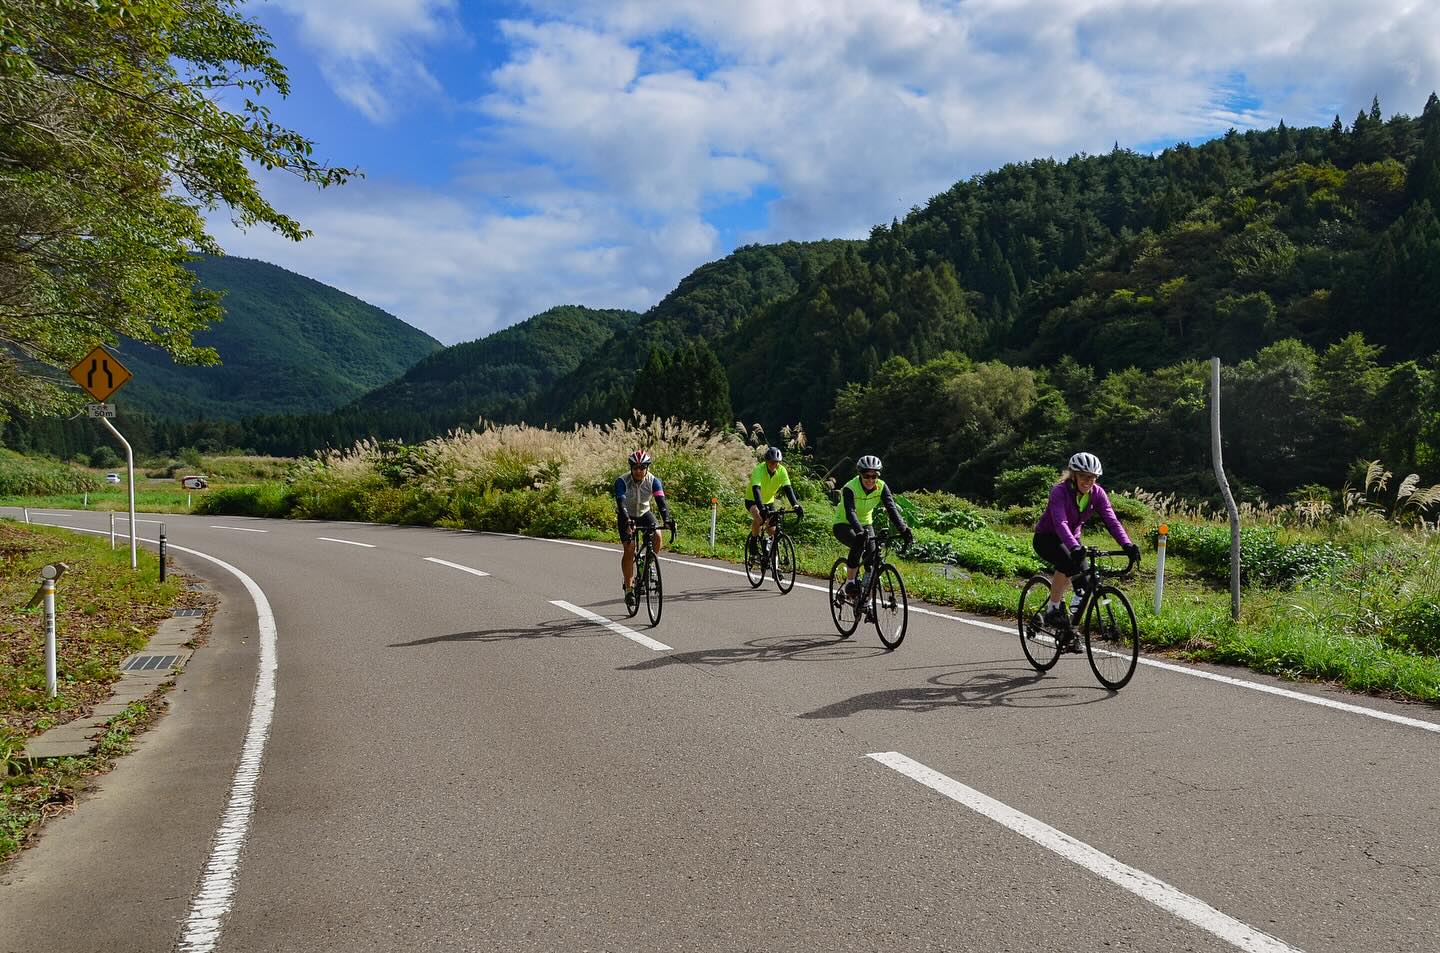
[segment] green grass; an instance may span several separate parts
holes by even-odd
[[[125,745],[130,734],[147,719],[153,706],[137,704],[116,719],[97,752],[85,758],[67,758],[27,764],[19,756],[26,740],[82,714],[109,697],[121,660],[146,644],[158,625],[185,596],[178,576],[159,584],[156,556],[141,550],[138,570],[130,570],[128,550],[110,550],[108,540],[46,527],[30,526],[0,520],[0,625],[6,633],[0,670],[0,860],[16,850],[46,813],[71,801],[84,779],[104,770]],[[22,609],[38,586],[40,567],[59,560],[69,567],[57,586],[57,697],[48,698],[45,674],[43,616]]]
[[[0,496],[0,505],[36,509],[86,509],[98,511],[127,512],[129,506],[128,493],[123,485],[107,485],[106,489],[85,494],[60,494],[37,496]],[[144,488],[136,486],[136,508],[145,512],[188,513],[198,506],[206,494],[213,490],[190,491],[166,488],[162,489]]]

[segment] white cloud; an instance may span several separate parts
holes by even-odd
[[[337,95],[375,122],[391,117],[393,97],[440,93],[440,85],[422,62],[425,45],[459,32],[456,0],[275,0],[277,7],[296,18],[304,41],[318,55],[321,69]]]
[[[1378,93],[1387,111],[1417,112],[1440,73],[1440,6],[1399,0],[1292,0],[1261,4],[1246,0],[802,0],[534,0],[523,15],[497,25],[505,59],[490,72],[490,92],[473,104],[478,128],[445,194],[367,182],[288,205],[318,236],[277,259],[383,305],[447,340],[474,336],[559,302],[646,307],[697,264],[724,253],[714,210],[758,193],[776,196],[751,240],[857,236],[969,176],[1010,161],[1215,135],[1227,128],[1326,123],[1337,110],[1347,122]],[[297,17],[341,94],[371,118],[386,116],[391,99],[431,82],[421,53],[457,26],[456,0],[280,0]],[[251,236],[236,249],[271,246]]]

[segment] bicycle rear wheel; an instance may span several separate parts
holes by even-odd
[[[829,582],[829,600],[832,619],[838,632],[844,639],[852,635],[858,626],[860,617],[856,606],[844,593],[846,578],[845,558],[840,558],[833,565]]]
[[[882,643],[888,650],[893,650],[904,640],[908,621],[908,601],[902,577],[895,567],[887,563],[880,567],[872,592],[871,606],[875,628]]]
[[[796,569],[796,557],[794,543],[787,535],[779,533],[773,543],[771,573],[781,593],[788,593],[794,588]]]
[[[1046,672],[1055,665],[1060,653],[1060,634],[1043,622],[1043,615],[1049,600],[1051,580],[1043,576],[1038,575],[1031,577],[1022,590],[1018,611],[1018,627],[1022,649],[1028,661],[1039,672]]]
[[[657,555],[652,554],[646,563],[646,578],[645,597],[647,613],[652,627],[660,621],[663,604],[663,591],[660,564],[660,560]]]
[[[1093,672],[1102,685],[1113,691],[1124,687],[1132,676],[1138,662],[1138,629],[1133,610],[1124,594],[1112,586],[1104,585],[1093,595],[1082,627],[1089,661]]]
[[[749,536],[744,544],[744,566],[747,579],[752,588],[758,588],[764,581],[766,562],[765,556],[761,548],[761,543],[759,537]]]

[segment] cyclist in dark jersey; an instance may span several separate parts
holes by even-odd
[[[1035,551],[1053,570],[1049,601],[1044,618],[1048,625],[1068,630],[1070,623],[1063,602],[1070,579],[1083,571],[1083,548],[1079,538],[1086,523],[1097,514],[1120,546],[1137,563],[1140,557],[1139,547],[1129,538],[1106,494],[1097,481],[1103,467],[1096,456],[1087,452],[1077,452],[1070,459],[1060,481],[1052,489],[1046,511],[1036,525],[1032,544]],[[1066,647],[1071,651],[1080,651],[1078,644],[1071,639]]]
[[[913,534],[906,524],[887,485],[879,478],[882,465],[880,458],[872,455],[863,455],[856,462],[857,476],[842,487],[840,500],[835,511],[832,530],[836,539],[849,547],[846,559],[847,572],[845,594],[853,598],[859,589],[856,579],[864,552],[873,541],[873,515],[876,507],[883,505],[896,531],[902,535],[908,545],[913,539]]]

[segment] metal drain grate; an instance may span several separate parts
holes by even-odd
[[[172,612],[175,617],[199,617],[205,614],[204,608],[185,608],[183,609],[177,609]]]
[[[122,665],[122,671],[156,671],[167,670],[173,667],[178,659],[179,655],[141,655],[133,656]]]

